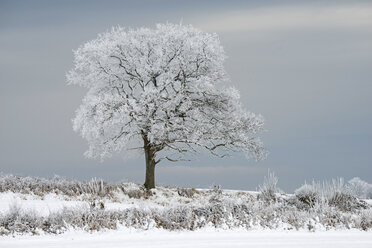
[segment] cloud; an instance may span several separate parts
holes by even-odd
[[[322,6],[314,5],[283,6],[238,10],[225,12],[221,12],[198,18],[197,19],[198,26],[206,31],[221,32],[258,31],[256,30],[273,30],[315,28],[327,29],[328,28],[347,28],[368,27],[372,27],[372,4],[359,4],[357,5],[338,5]]]

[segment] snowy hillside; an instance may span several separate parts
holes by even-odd
[[[140,185],[129,183],[109,184],[99,180],[93,180],[89,182],[70,181],[59,178],[49,179],[44,179],[3,175],[0,179],[0,234],[4,235],[25,233],[36,234],[51,233],[58,234],[73,230],[81,230],[90,231],[128,228],[142,230],[164,229],[169,230],[196,230],[208,228],[218,229],[271,230],[304,230],[309,231],[351,229],[368,230],[372,229],[372,211],[371,204],[366,201],[358,199],[346,190],[346,186],[340,181],[323,188],[316,184],[303,186],[293,195],[275,193],[275,180],[268,178],[260,188],[261,192],[253,192],[226,190],[221,190],[218,186],[211,189],[190,189],[170,187],[158,187],[148,192]]]

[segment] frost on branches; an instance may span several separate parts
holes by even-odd
[[[128,30],[118,27],[81,46],[75,53],[75,67],[67,74],[68,82],[88,88],[88,91],[76,113],[73,123],[74,130],[78,132],[88,141],[89,148],[85,156],[103,159],[119,152],[141,149],[145,152],[146,162],[146,188],[155,188],[154,169],[156,164],[165,159],[174,162],[183,159],[186,152],[197,152],[203,149],[221,158],[231,152],[243,152],[256,159],[262,159],[265,153],[260,139],[255,136],[262,130],[264,122],[262,116],[251,113],[243,109],[239,101],[239,92],[233,88],[224,86],[229,82],[223,66],[225,55],[217,35],[202,32],[190,26],[167,24],[158,24],[155,29],[142,28],[135,30]]]

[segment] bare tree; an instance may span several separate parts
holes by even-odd
[[[144,150],[146,162],[146,173],[145,188],[150,189],[155,187],[154,169],[157,164],[163,160],[175,162],[183,159],[186,152],[197,152],[203,149],[216,156],[223,157],[232,152],[244,152],[259,160],[265,154],[261,141],[255,135],[263,129],[263,117],[244,110],[239,101],[239,92],[233,88],[224,86],[229,82],[223,66],[225,55],[217,35],[202,32],[190,26],[167,24],[158,24],[155,29],[142,28],[135,30],[128,30],[118,27],[81,46],[75,53],[75,66],[67,75],[68,83],[83,86],[89,89],[73,121],[74,130],[80,133],[89,143],[89,150],[84,154],[88,157],[105,159],[115,153],[139,149]]]

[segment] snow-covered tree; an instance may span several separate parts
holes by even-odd
[[[358,177],[355,177],[348,181],[348,187],[352,194],[360,198],[368,199],[372,199],[372,184],[370,184],[362,180]]]
[[[257,159],[262,159],[265,153],[260,139],[255,135],[263,129],[264,122],[262,116],[245,111],[239,101],[239,92],[233,88],[225,86],[229,81],[224,69],[225,54],[216,34],[205,33],[191,26],[168,24],[158,24],[155,29],[143,28],[134,30],[118,27],[99,35],[97,39],[88,42],[75,51],[75,66],[67,75],[68,82],[88,88],[88,91],[76,113],[73,123],[74,130],[80,133],[88,142],[90,149],[84,154],[88,157],[105,159],[115,153],[128,152],[135,149],[141,149],[145,152],[146,170],[145,188],[155,188],[154,172],[155,166],[164,159],[175,162],[185,158],[184,154],[188,152],[197,152],[204,149],[214,155],[222,157],[232,152],[243,152]]]

